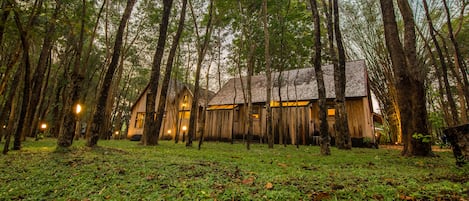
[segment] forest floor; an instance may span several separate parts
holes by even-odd
[[[23,143],[22,151],[11,151],[6,155],[0,155],[0,200],[461,200],[469,200],[469,165],[457,168],[451,151],[437,152],[437,158],[401,157],[397,149],[371,149],[355,148],[350,151],[339,150],[333,147],[331,156],[320,156],[318,146],[286,146],[277,145],[272,149],[268,149],[267,145],[253,144],[248,152],[243,144],[234,144],[210,142],[203,144],[201,151],[195,148],[186,148],[184,144],[161,140],[158,146],[146,147],[130,141],[122,140],[98,141],[99,147],[93,149],[85,147],[83,140],[76,141],[69,151],[57,151],[55,139],[45,139],[38,141],[29,139]]]

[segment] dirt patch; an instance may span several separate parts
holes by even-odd
[[[382,149],[397,150],[401,150],[403,149],[403,145],[379,145],[379,148]],[[436,145],[434,146],[432,146],[432,151],[435,152],[450,152],[452,151],[451,148],[444,148],[446,147],[440,148],[440,146]]]

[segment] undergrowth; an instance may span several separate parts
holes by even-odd
[[[54,138],[35,141],[27,139],[21,151],[11,151],[6,155],[0,156],[0,200],[469,200],[469,164],[461,168],[456,167],[451,152],[439,152],[435,158],[413,158],[401,157],[398,150],[382,149],[367,149],[355,148],[350,151],[345,151],[332,148],[332,156],[321,156],[317,146],[284,147],[277,144],[274,149],[268,149],[267,145],[253,144],[249,152],[243,144],[234,144],[210,142],[204,144],[201,150],[194,148],[187,148],[183,145],[168,141],[160,141],[160,145],[148,147],[138,145],[138,142],[112,140],[99,142],[100,147],[86,148],[83,141],[76,141],[72,147],[66,150],[58,150]]]

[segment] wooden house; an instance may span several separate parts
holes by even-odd
[[[167,97],[168,97],[167,101],[161,129],[160,132],[160,139],[174,139],[177,135],[181,141],[187,132],[191,110],[192,99],[193,97],[193,92],[188,85],[172,81],[171,80]],[[132,139],[133,136],[142,136],[143,132],[146,106],[146,98],[149,88],[148,85],[131,108],[131,116],[128,129],[127,138]],[[199,108],[197,112],[202,112],[206,103],[206,94],[207,92],[210,99],[214,94],[213,92],[201,89],[199,93]],[[155,108],[157,107],[159,98],[161,91],[161,87],[158,90]]]
[[[273,122],[273,130],[276,143],[285,142],[295,144],[314,144],[318,139],[320,121],[318,115],[318,91],[314,68],[303,68],[276,73],[272,73],[272,99],[271,103]],[[221,140],[242,139],[247,132],[247,105],[243,95],[248,91],[241,88],[247,84],[246,78],[231,78],[210,101],[207,113],[205,136]],[[367,69],[363,60],[346,62],[346,110],[348,115],[349,129],[352,139],[366,139],[374,142],[371,102],[368,84]],[[251,77],[253,112],[253,139],[266,140],[266,75],[257,75]],[[333,65],[322,66],[324,73],[328,111],[329,132],[334,139],[335,136],[335,116],[334,102],[335,94]]]

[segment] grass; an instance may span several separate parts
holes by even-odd
[[[469,200],[469,164],[460,169],[454,165],[455,161],[450,152],[438,152],[438,158],[405,158],[399,156],[399,151],[387,149],[367,149],[355,148],[351,151],[344,151],[332,148],[332,156],[319,156],[319,146],[302,146],[298,149],[293,146],[284,147],[277,144],[274,149],[268,149],[266,145],[254,144],[249,152],[242,144],[232,144],[211,142],[204,144],[202,150],[187,148],[183,145],[161,140],[159,146],[145,147],[129,141],[99,141],[100,147],[92,149],[85,147],[83,141],[75,142],[70,152],[56,151],[55,139],[45,139],[38,142],[28,139],[23,145],[22,151],[11,151],[6,155],[0,156],[0,200]]]

